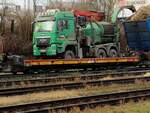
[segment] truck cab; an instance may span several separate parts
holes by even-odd
[[[76,53],[77,39],[76,40],[75,29],[75,20],[74,15],[73,13],[68,11],[67,11],[52,10],[48,11],[43,14],[38,15],[34,22],[33,39],[33,52],[34,56],[41,56],[54,57],[58,56],[59,57],[69,58],[75,57]]]

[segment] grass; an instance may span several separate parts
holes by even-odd
[[[138,81],[137,80],[136,84],[124,85],[119,85],[115,84],[110,86],[92,87],[88,86],[87,87],[83,89],[71,90],[65,90],[53,91],[37,93],[30,94],[24,95],[15,96],[5,97],[0,97],[0,106],[11,105],[23,103],[34,102],[36,102],[50,100],[60,99],[73,97],[80,96],[90,95],[95,94],[93,95],[102,93],[115,92],[124,91],[140,88],[148,88],[150,86],[150,82],[148,83],[146,83]]]
[[[98,107],[94,109],[85,109],[84,111],[80,111],[78,108],[74,108],[70,113],[150,113],[150,101],[141,101],[137,103],[131,102],[127,103],[127,104],[116,106],[112,106]]]

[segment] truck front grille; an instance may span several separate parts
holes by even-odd
[[[50,38],[38,38],[37,41],[37,46],[40,47],[45,47],[49,46],[50,40]]]

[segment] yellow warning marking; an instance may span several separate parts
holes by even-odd
[[[38,65],[40,64],[36,62],[32,62],[31,65]]]
[[[63,61],[55,61],[51,64],[53,65],[57,64],[55,65],[59,65],[63,64]]]
[[[78,64],[78,61],[64,61],[64,64]]]
[[[43,65],[49,65],[49,63],[47,62],[41,62],[38,64]]]

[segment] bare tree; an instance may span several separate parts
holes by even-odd
[[[33,6],[34,18],[36,15],[36,11],[37,5],[39,0],[33,0]]]
[[[109,21],[110,21],[112,13],[113,13],[116,3],[118,3],[119,0],[96,0],[97,4],[98,9],[97,7],[97,9],[100,11],[104,11],[106,16],[106,20]]]
[[[8,7],[6,5],[7,1],[6,3],[6,0],[2,0],[1,3],[2,7],[1,12],[1,21],[0,25],[1,37],[5,32],[5,20],[6,12]]]

